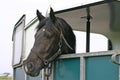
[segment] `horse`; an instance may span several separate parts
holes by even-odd
[[[70,25],[63,19],[55,16],[55,14],[52,8],[50,8],[50,10],[49,17],[44,17],[39,11],[38,9],[36,12],[39,23],[36,28],[36,32],[34,38],[35,36],[35,41],[29,55],[28,55],[27,59],[23,62],[24,68],[24,69],[26,73],[27,74],[34,77],[34,76],[38,76],[40,71],[41,70],[46,67],[52,62],[56,60],[61,54],[75,53],[76,39],[76,38]]]

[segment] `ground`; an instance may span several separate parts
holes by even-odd
[[[12,80],[12,77],[0,77],[0,80]]]

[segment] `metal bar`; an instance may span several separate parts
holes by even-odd
[[[82,55],[82,57],[80,57],[80,80],[85,80],[85,59]]]
[[[113,50],[112,43],[110,39],[108,39],[108,50]]]
[[[86,52],[90,52],[90,21],[91,17],[90,14],[90,10],[88,6],[86,9],[87,14],[87,18],[86,29]]]
[[[105,51],[95,52],[85,53],[71,54],[66,54],[62,55],[57,59],[61,59],[72,58],[77,58],[82,56],[85,57],[99,56],[105,56],[114,54],[119,51],[120,51],[120,50],[111,50],[109,51]]]

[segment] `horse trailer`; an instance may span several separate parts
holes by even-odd
[[[35,29],[38,24],[38,20],[36,16],[33,20],[31,20],[26,26],[25,21],[26,17],[24,14],[20,19],[17,23],[16,23],[14,27],[12,39],[13,43],[13,58],[12,62],[13,70],[13,80],[63,80],[120,80],[119,53],[120,55],[120,13],[120,2],[116,0],[103,0],[105,1],[101,1],[89,4],[62,10],[58,11],[55,12],[55,15],[67,21],[71,26],[74,31],[80,31],[85,32],[86,48],[85,52],[72,54],[61,55],[57,60],[52,63],[53,65],[51,70],[46,71],[45,69],[41,70],[39,75],[36,77],[32,77],[26,74],[22,66],[23,66],[23,62],[27,57],[33,45],[34,41]],[[89,49],[91,49],[91,34],[93,33],[100,34],[105,36],[107,39],[107,44],[99,43],[102,45],[107,47],[106,51],[97,51],[93,52]],[[84,46],[80,44],[76,44],[81,46],[77,49],[80,50],[78,49]],[[98,44],[92,49],[94,49],[100,45]],[[47,74],[50,72],[49,76],[44,75]],[[81,39],[77,39],[78,43]]]

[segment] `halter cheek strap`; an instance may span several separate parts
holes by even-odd
[[[73,49],[66,40],[61,30],[61,36],[60,34],[61,39],[63,39],[66,45],[72,50],[73,50]]]

